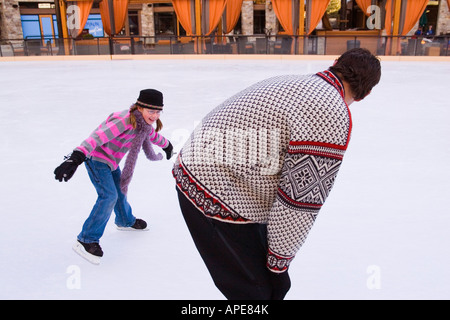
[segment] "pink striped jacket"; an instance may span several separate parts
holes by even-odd
[[[136,133],[130,122],[130,114],[128,110],[112,113],[104,122],[100,124],[98,128],[92,132],[92,134],[75,149],[83,152],[88,157],[92,159],[106,164],[113,170],[117,169],[121,160],[130,149]],[[150,141],[154,144],[162,148],[168,147],[169,141],[153,129],[150,133]]]

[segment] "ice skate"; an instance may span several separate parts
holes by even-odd
[[[134,222],[133,226],[128,227],[124,227],[116,226],[118,230],[125,231],[148,231],[147,224],[144,220],[140,219],[136,219],[135,224]]]
[[[100,264],[100,260],[103,255],[103,251],[98,243],[84,243],[78,240],[73,246],[73,250],[82,257],[91,263],[96,265]]]

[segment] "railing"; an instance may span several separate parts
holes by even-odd
[[[169,36],[143,37],[108,37],[85,39],[66,39],[47,37],[43,39],[9,39],[0,41],[0,56],[69,55],[107,55],[130,54],[249,54],[332,55],[339,55],[352,47],[363,47],[368,49],[376,55],[391,55],[420,56],[427,55],[450,56],[450,36],[438,36],[430,38],[418,37],[364,36],[276,36],[256,35],[246,36],[242,35],[203,37]]]

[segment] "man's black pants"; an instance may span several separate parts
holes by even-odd
[[[266,268],[267,246],[267,228],[265,224],[252,223],[248,224],[236,224],[224,222],[207,217],[200,211],[177,189],[180,207],[189,230],[196,246],[210,273],[216,286],[228,300],[282,300],[290,288],[290,279],[287,271],[280,274],[273,273]]]

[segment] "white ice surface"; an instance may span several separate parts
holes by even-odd
[[[164,128],[162,132],[179,149],[187,136],[206,113],[225,99],[256,81],[275,75],[312,73],[326,69],[333,61],[239,60],[177,60],[133,61],[113,61],[0,62],[0,113],[1,127],[0,144],[2,152],[0,159],[0,299],[225,299],[213,283],[189,235],[178,206],[171,170],[173,161],[149,162],[141,154],[129,190],[129,200],[136,216],[148,220],[150,231],[141,233],[121,232],[114,228],[112,216],[101,242],[105,254],[99,266],[92,265],[79,257],[71,248],[96,199],[96,194],[83,165],[71,180],[63,184],[54,179],[53,170],[71,150],[83,140],[112,112],[126,109],[134,102],[141,88],[157,88],[165,94]],[[353,117],[353,133],[338,179],[307,240],[290,267],[292,287],[285,299],[450,299],[450,172],[448,162],[450,158],[450,62],[390,62],[382,62],[382,80],[367,99],[350,106]]]

